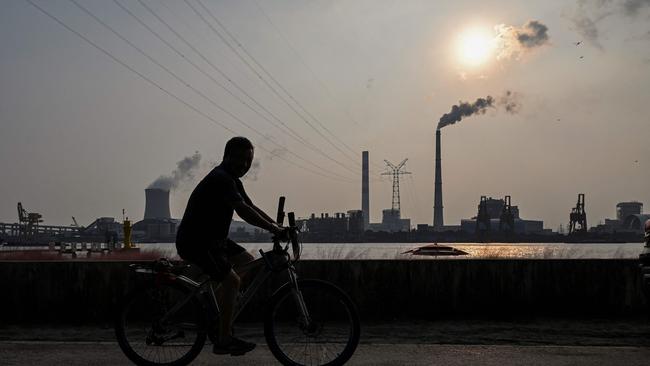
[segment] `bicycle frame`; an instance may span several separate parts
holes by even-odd
[[[233,322],[238,318],[239,314],[270,276],[286,270],[289,278],[289,282],[296,304],[302,315],[305,325],[310,325],[311,319],[306,304],[298,286],[298,278],[293,263],[299,259],[299,254],[296,254],[298,242],[294,215],[292,211],[288,214],[290,231],[290,243],[294,254],[294,262],[288,254],[289,244],[282,249],[279,239],[274,238],[272,250],[265,252],[260,249],[261,258],[250,262],[236,269],[236,272],[247,272],[263,266],[258,272],[246,291],[236,302],[233,314]],[[212,311],[218,315],[220,311],[214,288],[210,284],[209,278],[199,283],[184,275],[179,275],[173,278],[193,290],[185,299],[174,306],[162,317],[161,322],[165,322],[168,318],[193,298],[207,289],[209,296],[209,305]],[[284,208],[285,198],[280,196],[277,215],[277,221],[281,226],[285,217]]]
[[[293,289],[294,298],[304,320],[305,324],[309,324],[310,318],[308,310],[298,286],[297,280],[298,278],[294,267],[290,260],[286,251],[277,248],[267,252],[259,251],[263,253],[263,257],[250,262],[236,269],[241,272],[253,270],[258,267],[262,267],[258,272],[247,289],[236,302],[233,314],[233,321],[235,321],[245,307],[268,279],[272,275],[287,271],[289,279],[288,283]],[[162,324],[177,311],[190,301],[201,293],[207,292],[208,296],[210,309],[216,314],[220,313],[219,307],[216,297],[215,290],[211,284],[212,280],[208,279],[198,282],[184,275],[176,275],[174,280],[191,289],[191,292],[181,301],[174,305],[160,320]],[[272,262],[279,262],[274,266]]]

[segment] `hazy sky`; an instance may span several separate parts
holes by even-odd
[[[186,180],[172,194],[172,215],[180,218],[193,185],[221,158],[224,143],[235,133],[247,136],[258,146],[256,177],[245,180],[246,189],[258,206],[273,212],[279,195],[287,195],[287,208],[304,217],[311,213],[340,212],[360,208],[360,151],[369,149],[372,166],[371,220],[380,221],[381,209],[391,207],[391,182],[380,178],[384,158],[396,163],[408,157],[406,169],[414,174],[401,181],[403,215],[416,223],[432,223],[434,131],[440,117],[459,102],[516,91],[521,109],[514,115],[496,107],[443,129],[443,187],[446,224],[458,224],[460,219],[475,215],[479,197],[511,195],[523,218],[544,220],[547,228],[565,224],[578,193],[585,193],[589,225],[615,215],[615,203],[634,199],[650,206],[650,132],[650,2],[645,0],[543,1],[230,1],[188,0],[211,25],[210,29],[186,2],[141,0],[192,46],[187,45],[136,0],[118,1],[184,56],[180,56],[111,0],[74,0],[148,55],[143,55],[68,0],[30,0],[139,74],[156,83],[155,87],[24,0],[3,0],[0,4],[0,172],[0,221],[16,222],[16,202],[21,201],[27,210],[43,213],[47,224],[70,224],[72,215],[84,226],[99,216],[120,217],[123,207],[131,218],[143,217],[145,188],[161,175],[170,174],[180,160],[198,152],[202,159],[195,178]],[[547,28],[537,44],[522,37],[530,20]],[[241,47],[210,16],[203,5],[221,22]],[[253,72],[233,51],[237,51],[257,73]],[[231,42],[231,50],[218,36]]]

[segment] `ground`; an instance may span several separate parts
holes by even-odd
[[[484,321],[451,320],[431,322],[393,322],[367,323],[363,325],[361,344],[349,364],[354,365],[624,365],[648,365],[650,361],[650,322],[644,319],[614,320],[539,320],[530,321]],[[126,365],[130,364],[113,339],[112,331],[109,326],[0,326],[0,358],[2,365]],[[254,351],[242,357],[218,356],[211,354],[210,347],[206,346],[194,365],[273,365],[277,363],[264,343],[261,325],[248,324],[237,328],[237,336],[257,342],[258,346]]]

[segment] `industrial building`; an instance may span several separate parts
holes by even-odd
[[[171,218],[169,199],[169,190],[153,188],[147,188],[145,191],[145,211],[143,220],[136,222],[133,226],[133,236],[140,241],[147,242],[175,242],[177,228],[180,220]]]
[[[406,232],[410,231],[411,227],[410,219],[402,219],[401,214],[399,209],[383,209],[382,212],[382,223],[370,223],[368,230],[380,232],[380,231],[387,232],[399,232],[401,231]]]
[[[642,202],[632,201],[621,202],[616,205],[616,219],[611,219],[607,218],[601,223],[589,229],[589,232],[606,233],[627,232],[640,234],[644,232],[644,223],[650,219],[650,214],[643,214],[643,206]]]
[[[115,243],[119,240],[123,239],[123,232],[122,223],[117,221],[112,217],[100,217],[87,226],[80,226],[72,216],[73,224],[69,226],[49,225],[43,225],[43,215],[35,212],[28,212],[19,201],[17,205],[18,217],[18,223],[0,223],[0,243],[7,243],[13,245],[49,245],[49,243],[62,242],[92,242]]]
[[[336,213],[331,216],[327,213],[321,213],[319,218],[313,212],[308,219],[297,219],[297,226],[301,229],[303,240],[319,242],[337,242],[348,241],[353,242],[362,240],[364,231],[364,216],[362,210],[351,210],[346,213]]]
[[[461,219],[461,230],[467,233],[494,232],[510,232],[516,234],[544,234],[543,221],[539,220],[530,220],[522,219],[519,214],[519,207],[510,205],[510,196],[507,196],[503,199],[495,199],[491,197],[482,196],[478,208],[477,216],[467,219]]]

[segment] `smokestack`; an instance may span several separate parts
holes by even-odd
[[[146,200],[145,204],[145,208],[144,219],[170,219],[171,217],[170,213],[169,198],[169,190],[160,189],[156,188],[146,188],[145,191]]]
[[[434,199],[434,215],[433,222],[434,230],[441,230],[444,225],[443,213],[442,194],[441,162],[441,134],[440,129],[436,129],[436,144],[435,167]]]
[[[362,210],[363,214],[364,232],[369,226],[369,155],[368,151],[362,151]]]

